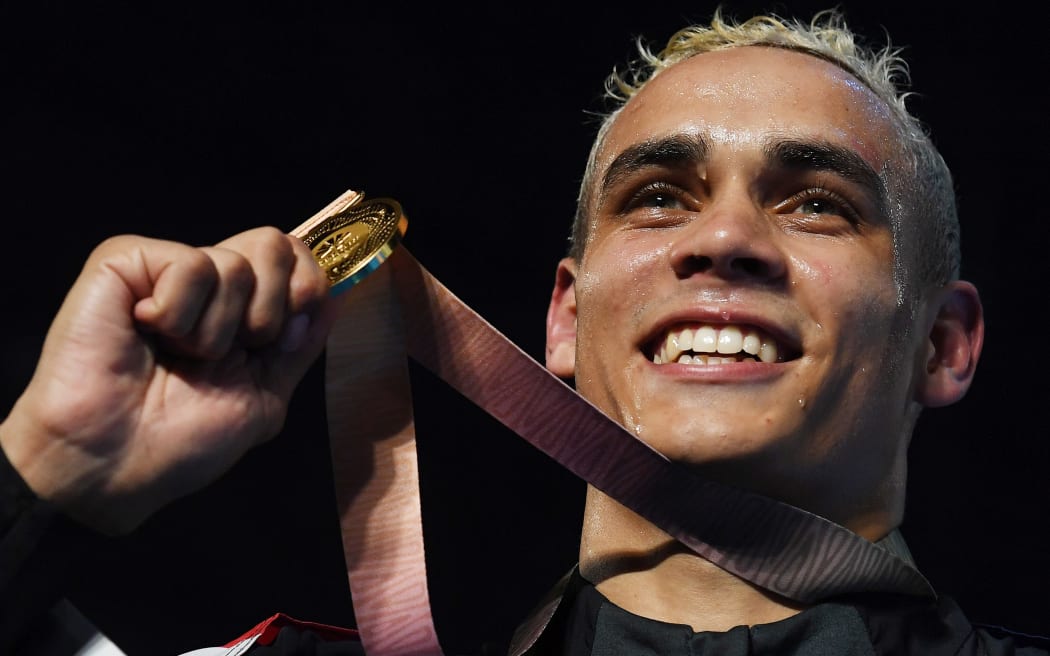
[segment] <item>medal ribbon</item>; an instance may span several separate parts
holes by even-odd
[[[406,357],[412,357],[482,409],[581,478],[645,518],[712,563],[760,587],[803,603],[860,590],[934,596],[929,583],[909,562],[837,524],[783,502],[701,478],[654,450],[606,415],[509,340],[436,280],[405,248],[399,247],[371,274],[344,294],[340,315],[330,335],[326,353],[326,395],[330,442],[344,549],[357,627],[369,656],[442,655],[431,613],[427,586],[411,394]]]

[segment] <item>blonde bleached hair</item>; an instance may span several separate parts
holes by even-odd
[[[604,115],[588,160],[580,190],[569,255],[579,260],[584,252],[594,201],[592,194],[597,174],[597,155],[609,129],[626,103],[662,72],[680,62],[700,54],[739,47],[760,46],[786,49],[814,56],[838,66],[860,81],[889,107],[898,137],[897,168],[882,173],[890,198],[890,219],[893,226],[898,284],[902,297],[910,297],[909,288],[916,283],[921,287],[940,285],[958,277],[960,264],[959,231],[954,188],[951,173],[924,126],[906,107],[911,82],[907,63],[901,56],[902,50],[887,43],[878,49],[865,46],[847,25],[844,15],[836,9],[821,10],[808,22],[776,16],[756,16],[739,23],[724,17],[720,9],[716,9],[709,24],[689,26],[673,34],[661,51],[655,52],[640,38],[636,43],[639,56],[622,71],[614,70],[605,81],[605,96],[614,106]]]

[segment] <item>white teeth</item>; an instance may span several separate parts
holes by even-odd
[[[722,328],[719,332],[717,347],[717,352],[724,354],[732,354],[741,351],[743,338],[739,328],[732,326],[728,326]]]
[[[757,332],[750,329],[743,339],[742,346],[743,351],[749,354],[758,355],[761,347],[761,338]]]
[[[679,345],[682,350],[692,350],[694,345],[694,335],[692,330],[687,328],[682,330],[678,338]]]
[[[697,325],[693,327],[670,330],[653,356],[653,363],[658,364],[676,363],[683,364],[727,364],[750,360],[746,355],[756,356],[759,361],[769,363],[778,361],[779,355],[778,345],[772,339],[755,329],[729,325],[717,327],[710,325]],[[716,353],[734,357],[707,356]]]
[[[698,328],[695,332],[693,338],[693,350],[698,352],[713,353],[717,351],[717,345],[718,333],[713,327],[705,325]]]
[[[760,361],[765,363],[776,362],[778,358],[778,350],[775,342],[768,340],[763,340],[758,355]]]

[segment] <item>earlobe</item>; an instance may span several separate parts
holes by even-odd
[[[553,373],[562,378],[573,378],[575,369],[576,331],[577,308],[575,295],[576,261],[571,258],[564,258],[559,262],[547,316],[546,335],[546,366]]]
[[[936,313],[927,336],[927,353],[916,391],[916,401],[927,407],[945,406],[960,400],[967,392],[972,382],[983,344],[984,334],[983,309],[977,290],[970,282],[954,281],[945,287],[937,300]]]

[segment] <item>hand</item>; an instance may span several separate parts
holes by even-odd
[[[326,279],[304,243],[273,228],[260,228],[237,235],[213,247],[197,248],[178,243],[135,236],[112,237],[93,251],[50,327],[34,377],[0,428],[0,446],[32,489],[80,521],[108,533],[128,532],[165,504],[207,485],[228,470],[246,451],[280,432],[293,390],[322,350],[336,312]]]

